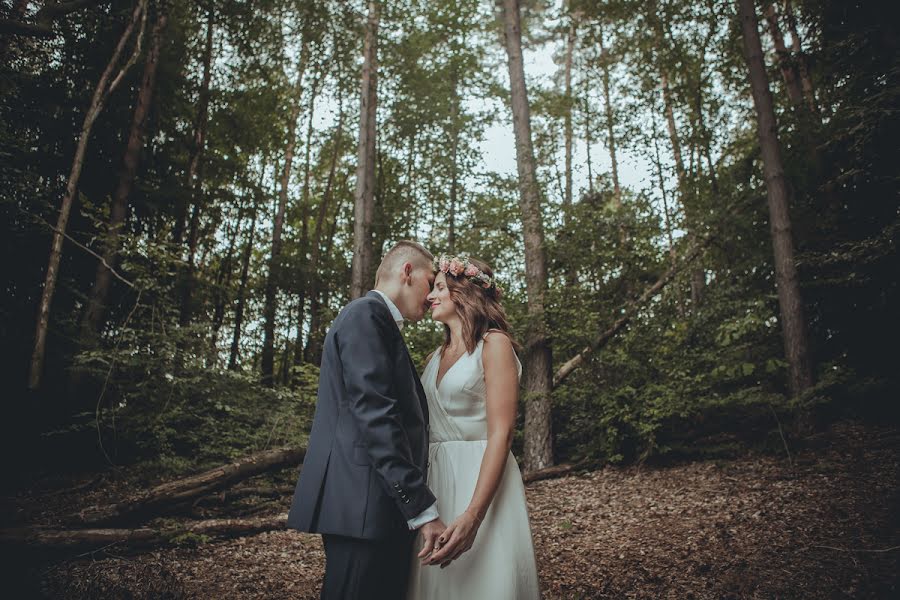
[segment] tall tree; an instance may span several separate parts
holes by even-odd
[[[180,291],[179,326],[185,326],[191,322],[193,293],[196,286],[196,275],[197,249],[200,238],[200,217],[202,209],[200,166],[205,148],[209,118],[210,84],[212,75],[215,14],[214,2],[207,7],[205,39],[203,55],[203,71],[187,166],[184,192],[178,196],[175,223],[173,231],[173,240],[180,253],[183,236],[187,206],[191,205],[191,214],[189,218],[187,264],[180,282]]]
[[[799,81],[799,77],[789,51],[786,47],[779,23],[775,3],[767,2],[765,16],[769,26],[769,32],[773,40],[779,68],[785,83],[785,88],[792,105],[797,106],[801,105],[803,101],[803,93]]]
[[[112,278],[110,269],[115,263],[119,253],[121,232],[125,224],[129,201],[135,179],[146,134],[146,122],[152,104],[161,49],[164,40],[163,33],[167,25],[169,4],[164,0],[157,5],[157,12],[151,36],[151,43],[145,61],[143,76],[139,90],[116,188],[112,197],[108,229],[104,245],[103,260],[97,267],[94,281],[82,320],[82,340],[88,343],[102,327]]]
[[[360,121],[354,214],[354,239],[350,295],[351,299],[360,297],[370,288],[374,280],[372,269],[374,261],[374,252],[372,238],[372,229],[375,213],[375,179],[376,155],[375,151],[377,84],[377,50],[379,15],[380,6],[378,0],[368,0],[368,13],[364,45],[360,92]]]
[[[598,32],[600,51],[600,64],[602,71],[602,79],[605,109],[605,118],[607,131],[608,147],[611,163],[611,171],[614,189],[614,201],[617,208],[621,207],[621,190],[619,178],[618,165],[614,127],[614,114],[611,100],[610,87],[610,56],[609,51],[604,42],[602,24]]]
[[[330,207],[334,194],[335,180],[338,160],[342,151],[344,116],[343,101],[339,96],[338,117],[334,140],[334,146],[325,188],[319,204],[312,244],[309,268],[313,276],[310,282],[309,290],[310,300],[310,328],[304,355],[306,361],[315,364],[320,362],[321,345],[324,337],[321,330],[322,316],[322,287],[319,272],[323,256],[322,246],[326,222],[329,216]],[[336,210],[333,219],[337,219],[338,214]]]
[[[796,270],[789,208],[790,200],[790,190],[784,171],[772,98],[763,57],[754,4],[754,0],[737,0],[738,15],[743,35],[745,57],[754,104],[757,115],[757,129],[761,152],[768,199],[770,227],[773,243],[777,293],[779,301],[785,354],[789,367],[789,381],[791,392],[796,396],[813,384],[813,376],[804,311]]]
[[[571,12],[571,8],[567,7],[569,11],[568,18],[569,22],[566,43],[564,67],[564,120],[565,188],[563,200],[564,206],[570,207],[572,203],[573,174],[572,169],[573,139],[573,109],[572,76],[574,53],[577,40],[577,15]]]
[[[545,256],[540,194],[536,174],[536,166],[532,143],[530,111],[523,62],[521,39],[520,8],[518,0],[504,0],[502,7],[505,45],[508,58],[513,126],[515,136],[520,210],[524,235],[528,323],[525,342],[525,356],[528,367],[525,372],[525,440],[524,455],[526,472],[541,469],[553,465],[553,448],[551,414],[552,364],[551,346],[545,319],[545,296],[548,274]]]
[[[264,160],[260,172],[260,180],[254,191],[250,209],[251,213],[249,230],[241,259],[241,271],[235,306],[234,327],[227,368],[233,371],[238,369],[238,361],[244,314],[249,276],[249,267],[255,239],[256,227],[260,197],[264,195],[262,185],[265,172],[265,162]]]
[[[36,329],[29,372],[28,387],[34,390],[40,387],[45,353],[47,332],[49,321],[50,309],[56,286],[63,242],[69,217],[83,167],[91,132],[95,122],[110,95],[121,81],[127,71],[137,59],[140,53],[147,13],[147,0],[139,0],[135,5],[129,21],[120,37],[113,53],[96,86],[89,106],[85,114],[55,228],[53,233],[51,247],[36,324]],[[140,27],[132,56],[123,66],[117,76],[112,76],[127,45],[140,21]]]
[[[280,189],[274,217],[272,239],[268,273],[266,281],[263,313],[264,321],[264,336],[261,360],[261,373],[262,381],[265,385],[274,386],[275,333],[277,309],[277,287],[281,270],[280,265],[282,246],[282,235],[289,191],[289,187],[296,142],[296,128],[302,105],[303,79],[308,61],[309,47],[308,39],[304,36],[297,67],[296,81],[292,96],[292,105],[290,110],[284,156],[284,164],[280,180]]]

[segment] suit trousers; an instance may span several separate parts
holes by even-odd
[[[401,600],[405,597],[416,531],[400,531],[386,539],[370,540],[326,534],[322,535],[326,556],[326,569],[321,595],[321,600]]]

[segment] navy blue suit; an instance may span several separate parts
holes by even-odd
[[[371,292],[347,305],[332,324],[324,343],[316,409],[305,458],[288,517],[288,526],[298,530],[323,534],[327,558],[323,598],[402,598],[414,536],[406,524],[436,501],[426,484],[428,445],[428,413],[424,391],[403,339],[387,305],[378,293]],[[394,589],[385,583],[390,580],[402,579]],[[373,589],[373,581],[383,582]]]

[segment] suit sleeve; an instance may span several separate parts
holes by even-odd
[[[424,474],[413,460],[408,436],[404,428],[399,399],[393,396],[391,382],[394,372],[391,356],[395,349],[391,349],[387,343],[393,333],[387,328],[396,326],[365,306],[360,306],[348,314],[342,330],[352,332],[352,339],[341,339],[340,335],[336,336],[349,410],[360,431],[374,469],[386,484],[384,488],[391,495],[407,522],[419,515],[437,501],[426,485]]]

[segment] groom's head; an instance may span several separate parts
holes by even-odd
[[[399,241],[383,257],[376,273],[375,288],[385,293],[395,304],[405,319],[417,322],[423,318],[428,306],[427,297],[431,290],[434,280],[433,255],[420,243],[412,241]]]

